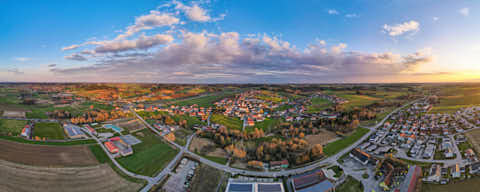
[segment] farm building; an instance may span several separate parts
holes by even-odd
[[[294,192],[330,192],[335,190],[334,186],[330,181],[326,179],[325,175],[322,170],[317,170],[315,171],[295,176],[292,179],[292,183],[294,190]]]
[[[109,152],[113,154],[118,153],[119,149],[115,146],[113,142],[108,141],[104,143],[105,147],[107,148]]]
[[[281,183],[267,183],[247,182],[230,182],[230,180],[227,186],[226,191],[227,192],[284,192],[283,184]]]
[[[82,132],[81,128],[75,125],[71,124],[64,124],[64,131],[67,136],[72,139],[76,139],[87,138],[87,137],[83,131]]]

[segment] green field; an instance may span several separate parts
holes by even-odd
[[[222,157],[208,156],[202,156],[205,158],[214,162],[224,165],[227,163],[227,159]]]
[[[347,110],[352,109],[356,107],[362,107],[373,103],[377,101],[381,100],[381,99],[374,97],[363,95],[346,94],[342,94],[340,95],[336,95],[349,101],[343,105]]]
[[[233,93],[228,92],[224,92],[224,93],[216,95],[213,95],[198,97],[191,99],[184,100],[180,101],[174,103],[174,105],[184,106],[196,104],[201,107],[209,107],[214,106],[214,102],[215,102],[229,96],[233,95]]]
[[[326,109],[332,105],[332,104],[329,100],[317,97],[311,99],[312,105],[308,106],[307,107],[307,113],[317,113],[322,111]]]
[[[45,138],[48,140],[61,140],[65,138],[64,135],[64,131],[62,127],[59,123],[53,122],[38,122],[40,123],[35,123],[33,131],[35,137],[36,136],[37,136],[41,138]]]
[[[133,146],[134,154],[129,156],[118,158],[118,162],[125,168],[130,171],[139,174],[149,176],[153,176],[162,170],[175,156],[179,152],[175,149],[171,148],[168,144],[164,143],[161,139],[152,133],[147,129],[141,131],[144,135],[144,137],[136,136],[143,142]]]
[[[348,136],[339,140],[329,143],[324,147],[324,151],[325,155],[330,156],[331,156],[337,153],[351,145],[363,136],[369,132],[369,129],[358,127],[355,131],[355,132]]]
[[[3,135],[7,135],[16,136],[20,135],[22,130],[25,126],[27,123],[27,121],[21,120],[4,119],[0,119],[0,134]]]
[[[447,87],[440,90],[439,97],[439,104],[435,104],[433,108],[429,113],[455,113],[458,109],[475,105],[480,105],[480,87],[462,86],[455,86],[453,87]]]
[[[341,192],[363,192],[364,190],[363,184],[361,182],[350,176],[348,176],[343,183],[336,188],[336,191]]]
[[[199,118],[190,116],[188,115],[173,115],[175,116],[171,116],[176,123],[183,122],[181,121],[185,120],[187,121],[187,125],[186,128],[192,128],[196,125],[206,125],[207,123],[200,120]]]
[[[236,117],[228,117],[221,114],[213,114],[210,120],[211,120],[211,122],[223,125],[230,129],[237,129],[241,130],[243,126],[243,121]]]
[[[104,163],[108,163],[115,172],[122,177],[129,181],[137,183],[146,183],[146,181],[132,177],[131,177],[127,175],[116,166],[111,160],[102,148],[97,144],[95,145],[93,145],[89,146],[90,151],[92,152],[98,161],[98,162],[102,164]]]
[[[480,187],[480,177],[475,177],[461,181],[456,181],[455,183],[451,183],[446,185],[432,184],[422,184],[422,192],[449,192],[453,191],[458,192],[477,192]]]
[[[254,128],[258,128],[260,130],[264,130],[264,132],[269,132],[277,125],[281,122],[281,119],[273,119],[267,118],[263,121],[259,122],[255,122],[255,125],[253,126],[247,127],[245,128],[247,132],[250,132],[254,130]]]

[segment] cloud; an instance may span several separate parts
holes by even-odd
[[[461,9],[458,11],[461,15],[465,16],[468,16],[470,12],[470,9],[466,7]]]
[[[153,47],[157,45],[166,44],[171,42],[175,39],[170,35],[159,34],[152,36],[147,36],[141,35],[138,39],[134,40],[128,40],[106,41],[97,43],[99,46],[96,47],[93,53],[112,53],[110,52],[116,53],[135,49],[146,50]],[[85,51],[82,53],[91,54],[93,52]]]
[[[304,50],[299,50],[286,41],[264,34],[242,38],[238,32],[229,32],[217,34],[204,32],[200,33],[186,32],[178,37],[178,41],[159,48],[147,55],[130,55],[118,53],[98,60],[95,64],[87,66],[68,68],[55,68],[50,70],[59,75],[72,76],[76,75],[85,76],[100,74],[106,79],[111,78],[117,80],[154,81],[161,77],[163,82],[187,82],[191,83],[232,82],[310,82],[339,79],[346,77],[350,78],[371,75],[396,75],[408,72],[413,72],[418,65],[433,61],[428,49],[415,52],[404,56],[388,52],[384,53],[370,53],[351,51],[345,51],[347,45],[342,43],[328,47],[322,40],[316,40]]]
[[[49,64],[48,67],[53,68],[51,67],[56,67],[58,65],[56,64]]]
[[[383,32],[387,33],[390,36],[395,37],[393,36],[398,36],[406,33],[410,33],[412,35],[419,31],[420,24],[416,21],[412,20],[400,24],[390,25],[385,24],[383,27]]]
[[[118,36],[117,37],[116,39],[120,39],[131,36],[134,34],[143,30],[148,30],[160,27],[169,26],[176,25],[174,24],[179,24],[180,20],[176,17],[168,13],[164,13],[159,11],[153,10],[149,12],[151,13],[150,14],[141,16],[136,18],[135,20],[135,24],[128,27],[125,33]]]
[[[64,57],[65,59],[79,61],[86,61],[87,59],[87,58],[79,54],[75,53],[76,54],[69,55]]]
[[[63,47],[61,50],[63,51],[72,50],[77,48],[81,46],[82,45],[78,45],[74,44],[75,45],[66,46],[68,47]]]
[[[346,14],[345,17],[348,18],[356,18],[360,16],[354,13],[351,14]]]
[[[10,73],[13,73],[15,75],[22,75],[25,73],[21,71],[17,68],[12,68],[14,69],[10,69],[6,70]]]
[[[14,57],[16,58],[12,58],[17,61],[22,62],[30,61],[31,59],[32,58],[24,57]]]
[[[212,18],[209,16],[206,10],[200,7],[196,4],[194,4],[191,6],[184,5],[184,4],[178,1],[173,1],[173,2],[176,6],[175,5],[175,9],[183,11],[188,18],[194,21],[201,22],[206,22],[211,21]]]
[[[433,17],[432,20],[434,21],[438,21],[439,19],[439,17]]]
[[[327,14],[333,15],[337,15],[340,13],[338,11],[334,9],[331,9],[327,11],[329,13]]]

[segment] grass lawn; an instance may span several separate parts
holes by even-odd
[[[255,122],[255,124],[254,126],[246,127],[246,131],[249,132],[253,131],[255,129],[253,128],[258,128],[260,130],[264,130],[264,132],[269,132],[277,125],[281,122],[281,119],[273,119],[267,118],[263,121],[259,122]]]
[[[161,139],[152,133],[147,129],[141,131],[144,135],[144,137],[136,137],[142,141],[142,143],[133,146],[134,154],[124,157],[118,158],[117,161],[124,167],[128,170],[135,173],[148,176],[153,176],[159,172],[167,165],[169,161],[173,159],[178,152],[176,149],[171,148],[168,144],[164,143]]]
[[[90,151],[92,152],[98,161],[98,162],[102,164],[104,163],[108,163],[115,172],[122,177],[127,180],[133,182],[138,183],[142,183],[146,184],[146,181],[132,177],[131,177],[127,175],[116,166],[111,160],[102,148],[97,144],[95,145],[93,145],[89,146]]]
[[[187,115],[176,115],[172,116],[172,118],[174,121],[178,123],[184,120],[188,121],[187,122],[187,127],[185,128],[192,128],[196,125],[206,125],[207,123],[202,121],[196,117],[194,117]]]
[[[332,103],[329,100],[317,97],[311,99],[312,104],[311,106],[307,106],[307,113],[317,113],[322,111],[326,109],[331,106]]]
[[[219,114],[213,114],[210,120],[211,120],[211,122],[223,125],[230,129],[237,129],[241,130],[243,126],[243,121],[236,117],[229,117]]]
[[[64,131],[62,127],[59,123],[53,122],[38,122],[40,123],[35,123],[33,132],[34,134],[34,136],[39,136],[37,137],[43,138],[45,137],[48,141],[48,139],[53,140],[60,140],[64,139]]]
[[[480,187],[480,177],[475,177],[461,181],[459,181],[445,185],[433,184],[422,184],[422,192],[449,192],[453,191],[458,192],[477,192]]]
[[[364,190],[363,184],[361,182],[350,176],[348,176],[342,184],[336,188],[336,191],[343,192],[363,192]]]
[[[0,119],[0,134],[4,135],[8,135],[11,134],[12,136],[16,136],[20,135],[22,130],[27,123],[27,121],[22,120],[4,119]]]
[[[214,162],[224,165],[227,163],[227,159],[222,157],[208,156],[203,156],[202,154],[202,158],[203,157]]]
[[[330,156],[335,154],[347,147],[351,145],[363,136],[369,132],[369,129],[358,127],[353,134],[350,135],[342,139],[329,143],[324,147],[324,151],[325,155]]]

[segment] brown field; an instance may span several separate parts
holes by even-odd
[[[215,143],[214,142],[210,140],[205,138],[200,138],[196,137],[194,138],[193,138],[189,147],[190,152],[191,151],[195,151],[196,149],[199,153],[203,147],[210,145],[215,145]],[[207,156],[222,157],[226,158],[228,154],[223,149],[219,148],[215,148],[215,150],[210,152],[206,154]]]
[[[67,191],[74,192],[93,191],[97,192],[124,191],[138,191],[142,184],[134,183],[125,180],[114,172],[108,164],[104,164],[86,167],[62,168],[35,167],[33,166],[23,165],[0,160],[0,191],[5,192],[12,192],[43,191],[60,192]]]
[[[305,140],[311,145],[319,144],[324,145],[330,142],[331,142],[337,138],[336,134],[332,132],[325,130],[320,130],[320,133],[315,135],[309,135],[305,136]]]
[[[2,140],[0,140],[0,159],[23,164],[29,165],[42,166],[55,167],[78,166],[86,166],[95,165],[99,164],[95,157],[91,152],[87,146],[58,146],[36,145],[20,143]]]
[[[3,117],[18,118],[25,118],[26,113],[23,111],[17,111],[5,110],[3,113]]]
[[[480,151],[480,130],[472,130],[474,131],[470,131],[465,134],[468,139],[472,145],[474,147],[475,151]]]

